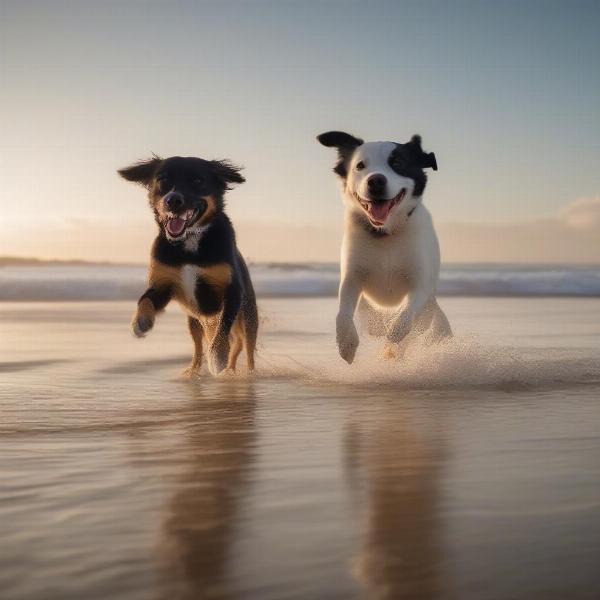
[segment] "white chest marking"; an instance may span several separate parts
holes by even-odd
[[[187,300],[192,306],[196,306],[195,290],[197,281],[199,274],[199,268],[194,265],[186,265],[182,267],[181,278],[182,286],[184,294]]]
[[[206,231],[209,227],[209,225],[205,225],[199,227],[191,233],[187,237],[184,242],[184,246],[187,251],[191,252],[195,252],[198,248],[198,244],[201,238]]]

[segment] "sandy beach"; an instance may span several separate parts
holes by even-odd
[[[132,307],[130,302],[0,303],[0,408],[0,468],[3,476],[0,503],[0,596],[3,600],[194,598],[457,598],[466,599],[597,598],[600,593],[600,488],[597,463],[600,452],[600,299],[536,299],[444,298],[443,303],[458,337],[445,347],[432,350],[416,349],[400,363],[381,363],[377,345],[365,339],[355,365],[348,367],[337,357],[333,333],[336,299],[268,299],[260,303],[262,328],[257,374],[213,379],[207,375],[190,382],[177,377],[189,358],[190,344],[179,309],[169,309],[146,340],[134,340],[127,329]]]
[[[448,2],[234,0],[161,2],[152,1],[0,0],[0,600],[600,600],[600,34],[600,1]],[[183,376],[194,354],[186,317],[175,302],[184,302],[213,341],[213,373],[225,362],[224,334],[254,343],[255,297],[260,318],[255,370],[249,374],[243,352],[235,374]],[[365,298],[386,313],[370,327],[400,343],[386,353],[385,342],[362,333],[353,365],[343,361],[336,344],[336,315],[342,354],[350,360],[357,340],[349,319],[365,317]],[[134,338],[130,325],[137,306],[136,332],[142,334],[167,302],[146,339]]]

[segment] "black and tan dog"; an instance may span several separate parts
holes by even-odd
[[[160,231],[152,247],[148,290],[141,296],[132,324],[134,335],[142,337],[153,327],[156,316],[172,299],[177,300],[188,315],[188,324],[195,346],[195,353],[187,373],[192,375],[200,371],[204,344],[208,349],[208,368],[214,376],[226,368],[235,370],[237,358],[245,345],[249,370],[254,370],[254,355],[258,325],[255,295],[247,267],[237,247],[233,226],[224,212],[224,195],[230,184],[245,182],[238,168],[225,161],[206,160],[193,157],[174,157],[163,159],[156,157],[117,171],[122,177],[145,186]]]

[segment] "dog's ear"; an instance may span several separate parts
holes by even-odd
[[[226,160],[211,160],[210,163],[210,167],[213,173],[221,182],[226,190],[231,189],[229,184],[240,184],[245,182],[245,178],[241,174],[241,167],[235,165]]]
[[[119,175],[128,181],[130,181],[141,184],[145,187],[149,187],[158,166],[162,161],[162,158],[154,154],[151,159],[139,162],[124,168],[118,170]]]
[[[317,136],[317,140],[323,145],[327,147],[346,148],[353,149],[363,144],[363,140],[355,137],[347,133],[339,131],[329,131]]]
[[[362,139],[353,136],[347,133],[339,131],[329,131],[317,136],[317,140],[323,145],[327,147],[335,147],[338,151],[338,162],[334,168],[334,172],[343,177],[347,177],[347,172],[346,163],[356,148],[364,143]]]
[[[438,170],[436,158],[434,153],[427,153],[423,152],[421,144],[422,140],[420,135],[414,134],[408,144],[412,147],[412,154],[418,166],[423,169],[426,168],[431,168],[435,171]]]

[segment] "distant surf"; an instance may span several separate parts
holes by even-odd
[[[0,265],[0,301],[90,301],[135,299],[144,291],[147,269],[142,265],[32,263]],[[600,297],[600,266],[479,264],[463,265],[445,265],[442,269],[438,290],[439,296],[544,297]],[[259,263],[251,265],[251,271],[257,294],[262,297],[330,297],[336,295],[339,281],[339,266],[333,263]]]

